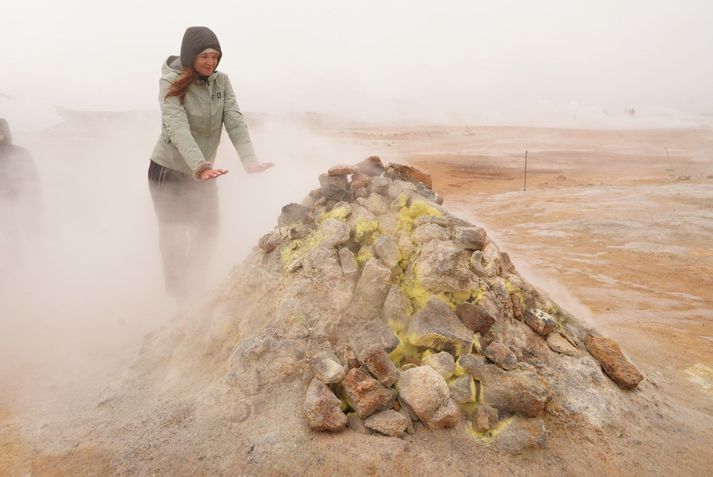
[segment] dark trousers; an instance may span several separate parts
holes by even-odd
[[[165,167],[151,161],[148,171],[149,186],[159,226],[159,242],[162,258],[167,292],[182,299],[196,290],[196,286],[205,282],[216,242],[219,225],[219,210],[217,189],[215,181],[196,181],[190,176]]]

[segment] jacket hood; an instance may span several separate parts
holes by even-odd
[[[0,118],[0,135],[2,138],[0,141],[0,145],[12,145],[12,136],[9,127],[8,122],[4,118]]]

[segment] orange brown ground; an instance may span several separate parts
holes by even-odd
[[[513,457],[473,456],[474,466],[492,475],[583,475],[594,472],[605,475],[705,475],[713,466],[713,345],[713,133],[706,129],[609,131],[495,127],[318,127],[318,132],[331,138],[367,146],[386,161],[408,162],[432,173],[434,189],[445,198],[445,205],[465,218],[484,226],[503,250],[508,251],[522,274],[574,313],[616,339],[668,404],[666,409],[641,409],[649,424],[584,433],[585,438],[573,443],[569,437],[581,438],[576,423],[552,436],[546,455]],[[38,446],[23,437],[11,415],[0,407],[0,475],[106,475],[112,472],[111,443],[84,441],[73,450]],[[426,436],[435,451],[449,448],[446,435]],[[524,150],[528,151],[527,192],[523,192]],[[173,468],[173,475],[182,475],[181,468]]]

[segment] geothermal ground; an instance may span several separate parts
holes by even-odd
[[[240,215],[239,220],[258,224],[239,237],[241,253],[222,253],[228,269],[239,262],[252,244],[273,226],[281,204],[300,201],[316,185],[316,175],[336,163],[355,162],[372,153],[386,161],[409,163],[432,173],[434,190],[445,198],[444,207],[485,228],[525,278],[590,326],[614,338],[644,375],[643,392],[656,394],[660,404],[641,408],[637,416],[596,432],[563,426],[551,432],[547,448],[517,456],[488,452],[472,456],[472,467],[445,469],[436,465],[434,456],[463,460],[463,449],[452,448],[446,433],[421,436],[431,452],[414,458],[422,467],[392,469],[394,474],[427,474],[438,469],[460,475],[589,475],[707,475],[713,465],[713,312],[713,135],[709,129],[629,130],[577,130],[498,127],[367,126],[314,122],[290,130],[293,157],[278,165],[267,183],[277,185],[280,171],[307,170],[291,182],[284,195],[267,202],[258,216]],[[161,302],[160,287],[145,277],[139,282],[119,278],[132,275],[122,266],[114,278],[98,275],[108,284],[90,293],[83,287],[93,278],[70,274],[78,286],[63,290],[63,296],[83,296],[83,300],[62,300],[48,293],[45,306],[41,300],[18,307],[4,306],[0,384],[0,475],[112,475],[126,441],[111,438],[111,427],[147,417],[124,412],[121,424],[99,419],[107,395],[122,395],[122,377],[151,371],[129,367],[138,355],[142,335],[166,323],[175,312]],[[58,188],[53,181],[72,182],[49,157],[71,158],[75,169],[95,162],[98,150],[112,165],[126,159],[125,165],[108,166],[113,178],[145,177],[145,160],[157,129],[155,117],[88,118],[80,115],[47,133],[19,136],[16,142],[34,151],[44,184]],[[200,461],[152,456],[148,445],[137,474],[194,475],[209,467]],[[257,145],[273,139],[284,130],[256,118],[254,130]],[[343,473],[350,452],[312,468],[310,474]],[[409,451],[388,443],[374,457],[376,474],[397,454]],[[236,172],[222,187],[243,187],[253,194],[263,185]],[[82,203],[86,228],[98,206],[77,197],[62,196],[69,207]],[[318,436],[314,446],[345,445],[352,441],[343,436]],[[127,245],[143,249],[141,257],[150,257],[156,244],[135,239]],[[113,221],[103,227],[88,226],[90,236],[111,235]],[[523,191],[524,149],[528,150],[527,191]],[[106,254],[95,245],[81,250],[90,257]],[[49,272],[71,265],[57,259],[47,265]],[[139,139],[130,145],[118,131],[131,131]],[[8,310],[15,313],[21,324],[9,324]],[[80,320],[88,306],[94,320]],[[236,449],[249,444],[236,434]],[[145,183],[139,180],[128,191],[140,190]],[[214,446],[230,453],[230,442]],[[138,222],[151,227],[151,215],[145,217]],[[64,231],[60,238],[70,243],[71,233]],[[160,439],[171,439],[170,428]],[[136,198],[136,206],[151,205]],[[144,292],[131,291],[133,282]],[[321,147],[309,146],[312,137]],[[100,260],[98,269],[110,268]]]

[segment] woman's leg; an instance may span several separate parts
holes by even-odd
[[[195,182],[190,185],[190,197],[188,240],[188,265],[192,281],[197,284],[204,284],[209,278],[213,255],[218,242],[219,224],[219,205],[217,183],[213,180],[202,182]]]
[[[159,226],[159,244],[162,257],[166,290],[170,294],[177,297],[184,297],[188,291],[190,281],[189,258],[188,252],[189,246],[190,217],[188,213],[190,206],[185,189],[191,178],[185,179],[182,174],[151,162],[149,169],[149,186]]]

